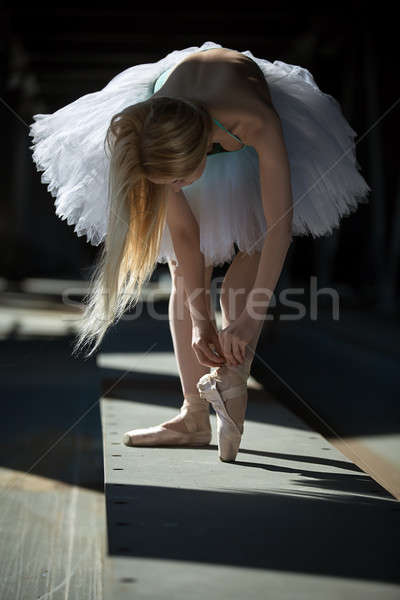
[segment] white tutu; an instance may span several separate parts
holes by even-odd
[[[78,236],[86,235],[88,241],[97,246],[105,239],[107,224],[107,186],[109,162],[104,150],[104,140],[111,117],[127,106],[147,99],[152,96],[157,79],[191,53],[223,47],[215,42],[205,42],[202,46],[173,51],[157,62],[133,66],[119,73],[100,91],[84,95],[52,114],[35,114],[30,129],[34,161],[38,170],[43,171],[41,181],[48,184],[48,189],[55,199],[56,214],[71,225]],[[367,196],[371,190],[360,172],[360,166],[356,158],[354,139],[357,135],[344,117],[340,105],[332,96],[321,91],[307,69],[278,61],[257,58],[248,50],[241,53],[255,61],[263,73],[269,86],[273,104],[279,115],[290,164],[293,205],[293,235],[311,235],[315,237],[329,234],[338,226],[342,217],[355,211],[361,202],[368,202]],[[235,253],[234,243],[242,250],[250,253],[261,250],[267,228],[261,197],[257,151],[248,145],[239,151],[213,154],[207,157],[206,167],[200,179],[182,189],[200,226],[200,248],[204,255],[206,265],[221,265],[232,260]],[[165,225],[157,262],[177,261],[168,227]]]

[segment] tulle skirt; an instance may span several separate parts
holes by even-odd
[[[357,135],[345,118],[339,103],[332,96],[321,91],[307,69],[276,60],[272,63],[268,59],[255,57],[250,50],[241,52],[256,62],[268,83],[273,104],[280,118],[290,166],[293,204],[292,235],[311,235],[315,237],[331,234],[340,224],[341,218],[355,211],[360,203],[368,202],[368,195],[371,189],[363,177],[356,156],[354,139]],[[173,51],[157,62],[133,66],[119,73],[100,91],[83,96],[52,114],[35,114],[30,129],[34,162],[38,170],[43,171],[41,181],[48,184],[48,190],[55,198],[56,214],[74,227],[77,236],[86,235],[88,242],[99,245],[106,237],[108,161],[103,148],[104,137],[112,116],[127,106],[147,99],[152,96],[158,78],[192,53],[223,46],[213,42],[205,42],[202,46]],[[204,254],[206,266],[230,262],[235,254],[235,242],[239,250],[251,253],[261,250],[268,227],[264,214],[260,186],[258,155],[254,147],[248,146],[236,152],[209,154],[202,177],[182,189],[200,228],[200,250]],[[165,223],[157,262],[178,261],[174,251],[169,228]]]

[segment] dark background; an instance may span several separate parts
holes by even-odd
[[[357,133],[356,152],[364,177],[372,189],[368,205],[360,205],[356,213],[343,218],[340,229],[325,238],[296,237],[287,266],[293,282],[306,281],[312,273],[317,275],[321,283],[339,286],[344,301],[357,306],[380,307],[395,313],[399,278],[398,267],[400,239],[398,154],[399,105],[392,106],[399,96],[397,35],[391,32],[391,17],[385,10],[367,9],[364,3],[354,2],[315,8],[312,4],[289,3],[279,8],[269,5],[262,9],[234,7],[150,10],[140,8],[108,9],[77,7],[48,7],[40,11],[36,6],[3,8],[2,19],[4,25],[1,98],[2,164],[1,191],[0,274],[11,283],[26,277],[87,279],[98,250],[74,233],[73,229],[55,215],[53,201],[35,168],[29,148],[28,126],[36,113],[51,113],[81,96],[102,88],[119,72],[135,64],[157,61],[171,51],[194,45],[199,46],[208,40],[242,51],[249,49],[256,56],[300,65],[310,70],[320,88],[338,99],[346,117]],[[161,264],[153,274],[153,281],[168,267]]]

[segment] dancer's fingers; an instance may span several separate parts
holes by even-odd
[[[232,338],[232,347],[233,355],[236,361],[240,364],[242,361],[242,353],[239,340],[235,338]]]
[[[199,362],[201,364],[204,366],[211,367],[219,367],[224,363],[219,362],[216,362],[206,357],[203,353],[197,351],[196,355]]]
[[[241,359],[243,363],[246,359],[247,352],[248,342],[243,340],[239,340],[239,346],[241,355]]]
[[[222,349],[220,346],[219,341],[218,342],[218,348],[214,343],[210,343],[209,346],[211,349],[213,355],[216,360],[220,360],[220,362],[225,363],[225,360]]]
[[[196,346],[195,351],[197,352],[199,359],[202,364],[206,364],[206,366],[219,366],[224,363],[222,359],[215,355],[209,347],[207,343],[201,340]]]
[[[227,361],[228,365],[231,366],[235,365],[236,361],[232,353],[231,346],[230,336],[225,335],[221,334],[220,336],[220,340],[223,351]]]
[[[211,336],[211,340],[210,345],[212,349],[213,350],[217,352],[223,359],[225,361],[224,355],[223,353],[223,349],[220,343],[219,337],[217,331],[213,331]]]

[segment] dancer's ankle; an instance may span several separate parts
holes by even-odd
[[[246,358],[243,362],[237,365],[223,365],[216,368],[217,381],[222,380],[218,385],[222,391],[234,385],[246,384],[250,373],[252,358]]]
[[[164,427],[180,432],[186,433],[198,431],[210,430],[210,416],[209,403],[204,399],[200,397],[199,393],[193,393],[191,394],[184,394],[184,400],[178,415],[161,424]]]

